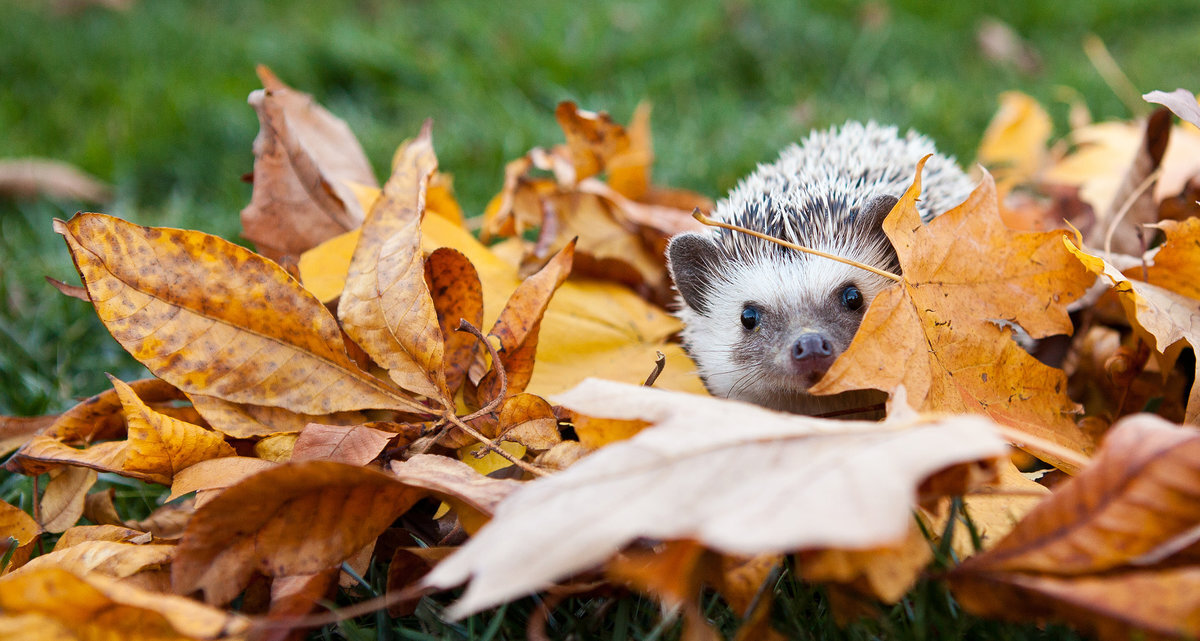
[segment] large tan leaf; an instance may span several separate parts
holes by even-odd
[[[186,594],[200,589],[209,603],[226,604],[240,593],[254,572],[275,576],[311,574],[335,567],[372,541],[395,519],[424,494],[398,482],[393,476],[369,469],[324,460],[277,466],[244,479],[198,509],[187,526],[172,568],[172,581],[175,591]]]
[[[423,410],[421,406],[357,367],[346,354],[338,324],[323,306],[276,264],[220,238],[199,232],[137,226],[103,214],[78,214],[66,223],[55,221],[55,230],[64,235],[98,315],[119,343],[158,376],[186,392],[215,396],[228,401],[282,407],[296,412],[314,414],[368,408]]]
[[[1072,331],[1066,305],[1080,296],[1095,279],[1062,247],[1061,232],[1016,232],[1006,228],[999,217],[995,185],[988,175],[963,204],[924,225],[914,203],[920,192],[921,161],[913,184],[882,224],[898,254],[903,281],[881,293],[870,306],[851,345],[811,391],[822,395],[858,389],[892,390],[902,385],[917,410],[954,413],[979,413],[1074,452],[1090,452],[1091,444],[1074,422],[1077,405],[1066,395],[1066,375],[1060,370],[1044,365],[1025,352],[996,321],[1014,322],[1036,338]],[[1047,448],[1017,443],[1035,455],[1069,472],[1079,465]]]
[[[129,449],[124,465],[124,469],[149,475],[158,482],[168,485],[176,472],[204,460],[235,455],[233,448],[227,444],[221,434],[171,417],[155,411],[142,402],[130,386],[114,377],[109,377],[125,409],[129,438]]]
[[[1063,485],[1019,523],[1007,537],[989,551],[968,560],[950,574],[955,596],[970,610],[980,614],[1018,618],[1055,616],[1100,633],[1101,638],[1127,638],[1137,629],[1159,634],[1195,636],[1200,633],[1200,580],[1194,557],[1175,559],[1179,552],[1195,546],[1200,518],[1200,430],[1176,426],[1152,415],[1143,414],[1123,419],[1113,427],[1091,466]]]
[[[338,315],[347,334],[403,388],[449,405],[451,401],[442,369],[443,341],[434,305],[425,281],[420,227],[429,178],[438,167],[431,136],[431,123],[427,122],[417,139],[406,144],[398,152],[392,175],[363,225],[338,306]]]
[[[1002,455],[1007,449],[985,418],[968,416],[900,425],[833,421],[777,413],[744,403],[590,379],[556,400],[567,407],[591,415],[656,422],[630,439],[604,447],[558,474],[532,481],[501,503],[492,521],[428,576],[425,584],[445,588],[472,579],[463,599],[451,609],[453,616],[462,616],[546,586],[556,580],[598,564],[635,539],[692,539],[718,551],[747,556],[819,547],[864,548],[891,543],[906,535],[918,483],[933,473],[957,463]]]
[[[347,125],[313,101],[312,96],[290,89],[262,65],[257,71],[265,89],[250,93],[249,102],[259,116],[260,132],[254,143],[254,186],[251,202],[242,212],[243,235],[255,243],[260,253],[271,258],[299,254],[329,238],[359,226],[365,214],[349,184],[377,185],[369,163],[359,143]]]
[[[213,639],[240,634],[248,628],[248,621],[242,616],[221,611],[182,597],[151,592],[96,574],[81,577],[58,567],[46,567],[36,571],[0,577],[0,626],[11,625],[13,618],[34,615],[42,621],[79,639],[110,639],[160,641],[172,639]]]

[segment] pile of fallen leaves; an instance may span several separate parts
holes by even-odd
[[[62,292],[90,302],[115,339],[155,376],[123,383],[56,416],[0,419],[0,438],[10,471],[34,477],[37,500],[28,511],[0,503],[0,524],[10,543],[0,579],[0,630],[6,638],[293,638],[305,628],[376,607],[401,616],[440,590],[469,584],[448,615],[462,616],[545,589],[544,609],[568,595],[611,594],[614,587],[649,593],[683,617],[687,639],[715,637],[700,608],[701,590],[715,589],[744,620],[738,638],[770,638],[769,591],[785,558],[806,581],[825,584],[839,613],[856,617],[902,597],[930,563],[929,532],[947,534],[962,563],[942,578],[969,612],[1021,621],[1061,620],[1105,638],[1200,636],[1200,432],[1200,394],[1194,386],[1200,303],[1200,133],[1158,111],[1145,123],[1087,123],[1051,146],[1049,118],[1027,96],[1007,96],[981,147],[979,161],[990,169],[966,203],[924,225],[916,212],[921,172],[884,224],[904,271],[870,308],[855,342],[820,384],[822,393],[874,387],[892,394],[888,420],[872,423],[784,415],[706,395],[674,337],[680,326],[661,306],[671,298],[662,251],[671,234],[699,227],[691,212],[712,207],[701,195],[652,185],[649,109],[640,108],[628,128],[564,102],[555,112],[567,143],[514,159],[484,215],[478,241],[438,166],[429,122],[396,152],[390,177],[379,187],[354,136],[344,123],[261,68],[264,88],[249,97],[260,119],[251,201],[241,216],[256,253],[202,232],[141,226],[95,212],[58,222],[83,284],[56,283]],[[112,489],[95,490],[99,472],[169,487],[161,506],[140,521],[121,514]],[[387,593],[345,611],[320,616],[339,589],[353,590],[370,566],[387,567]],[[1193,95],[1153,95],[1193,125],[1200,121]],[[953,496],[964,496],[965,516],[951,510]]]

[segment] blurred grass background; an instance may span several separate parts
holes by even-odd
[[[441,168],[452,173],[465,211],[476,214],[501,186],[504,164],[532,147],[561,141],[553,107],[566,98],[625,122],[641,99],[653,102],[657,182],[721,197],[740,177],[812,128],[868,117],[931,134],[943,150],[968,163],[1003,90],[1019,89],[1043,101],[1065,134],[1068,97],[1083,100],[1096,119],[1129,118],[1143,106],[1120,100],[1084,54],[1084,38],[1096,34],[1138,91],[1200,87],[1200,12],[1194,0],[1034,0],[997,3],[984,14],[970,3],[912,0],[860,3],[829,0],[582,2],[469,2],[460,0],[321,2],[110,0],[127,8],[115,10],[75,0],[0,0],[0,158],[46,157],[71,163],[115,186],[115,199],[105,205],[0,196],[0,414],[22,415],[64,410],[76,399],[107,389],[106,370],[130,381],[144,371],[110,338],[87,304],[58,294],[42,277],[78,282],[68,255],[49,223],[81,209],[101,210],[141,224],[189,227],[235,239],[251,187],[240,178],[250,171],[257,120],[245,97],[258,86],[253,67],[260,62],[343,118],[359,136],[379,176],[383,176],[396,145],[432,116]],[[922,608],[956,611],[943,595],[906,600],[898,619],[913,628],[907,632],[863,628],[846,638],[924,638],[934,622],[921,619]],[[1025,42],[1025,54],[997,58],[983,55],[978,30],[990,18],[1008,26]],[[946,638],[1028,638],[1021,632],[980,633],[977,624],[958,618]],[[29,505],[29,483],[0,474],[0,494],[12,503]],[[132,487],[128,495],[149,505],[154,497]]]
[[[348,121],[381,176],[396,145],[432,116],[441,167],[453,173],[464,209],[476,214],[501,185],[503,164],[532,147],[561,141],[552,110],[565,98],[625,122],[640,99],[653,102],[657,181],[720,197],[741,176],[813,127],[868,117],[922,130],[965,163],[969,162],[1001,91],[1017,88],[1043,100],[1065,132],[1065,95],[1081,96],[1097,119],[1132,116],[1085,56],[1081,42],[1090,32],[1100,36],[1138,91],[1200,87],[1200,16],[1194,0],[1083,0],[1008,2],[985,14],[965,3],[913,0],[864,3],[794,0],[703,2],[672,0],[578,3],[361,0],[357,2],[124,1],[126,10],[113,10],[76,1],[0,0],[0,157],[38,156],[67,161],[115,185],[116,199],[102,206],[0,198],[0,414],[30,414],[62,409],[75,399],[107,388],[102,371],[137,377],[138,369],[99,325],[87,304],[60,296],[41,279],[46,275],[76,281],[62,241],[51,232],[49,221],[88,206],[143,224],[192,227],[234,238],[251,189],[240,177],[252,170],[251,144],[258,124],[245,96],[258,86],[253,65],[262,63]],[[1037,56],[1033,61],[991,60],[980,52],[977,30],[989,16],[1011,27]]]

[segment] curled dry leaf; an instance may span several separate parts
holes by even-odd
[[[186,392],[214,396],[233,402],[278,406],[300,413],[319,414],[367,408],[425,411],[423,407],[356,366],[346,354],[338,324],[326,309],[276,264],[216,236],[183,230],[141,227],[103,214],[78,214],[68,222],[55,221],[55,229],[64,236],[99,317],[120,344],[158,376]]]
[[[782,414],[736,402],[590,379],[556,401],[586,414],[652,421],[657,425],[593,453],[562,472],[527,483],[499,506],[493,520],[426,578],[426,585],[447,588],[472,579],[464,597],[449,612],[457,618],[530,592],[604,561],[636,538],[691,539],[726,554],[753,555],[819,547],[860,548],[881,545],[905,536],[918,483],[929,475],[956,463],[1002,455],[1007,449],[985,418],[966,416],[902,426],[826,420]]]
[[[67,443],[80,444],[123,437],[126,433],[124,410],[116,389],[111,389],[84,400],[57,417],[45,434]],[[127,383],[145,403],[156,404],[184,399],[183,393],[169,383],[157,378],[148,378]]]
[[[468,332],[457,331],[460,321],[465,320],[477,328],[481,328],[483,324],[483,290],[478,273],[468,258],[462,253],[450,247],[442,247],[433,251],[425,261],[425,276],[444,341],[443,368],[447,389],[451,395],[455,394],[465,380],[469,368],[480,348],[476,338]]]
[[[1127,277],[1105,260],[1082,249],[1064,238],[1065,245],[1093,274],[1105,276],[1112,282],[1130,323],[1136,332],[1155,352],[1162,371],[1169,373],[1184,346],[1200,346],[1200,312],[1197,301],[1200,297],[1200,290],[1195,283],[1194,269],[1200,261],[1200,255],[1196,243],[1200,235],[1200,221],[1192,220],[1183,224],[1163,223],[1168,238],[1155,256],[1155,265],[1145,272],[1152,282],[1145,282]],[[1194,382],[1187,402],[1185,422],[1200,425],[1200,386]],[[1132,272],[1140,274],[1143,270],[1135,268]],[[1196,371],[1200,375],[1200,361]]]
[[[999,218],[995,184],[987,175],[965,203],[923,225],[916,208],[922,162],[912,185],[884,222],[884,229],[897,251],[903,274],[901,283],[882,292],[870,306],[851,345],[811,391],[820,395],[867,388],[890,390],[903,384],[913,405],[920,411],[985,414],[994,420],[1076,452],[1090,451],[1091,444],[1072,419],[1078,408],[1066,395],[1066,376],[1062,371],[1042,364],[1025,352],[993,318],[1018,325],[1035,338],[1072,332],[1066,305],[1081,296],[1094,279],[1062,246],[1062,232],[1015,232],[1006,228]],[[1069,472],[1078,466],[1055,453],[1034,446],[1020,445],[1037,456]]]
[[[247,477],[276,465],[273,461],[250,457],[230,456],[202,461],[186,468],[173,476],[170,495],[165,500],[172,501],[192,492],[198,492],[196,508],[201,506],[217,494],[216,490],[223,490]],[[202,494],[207,496],[202,501]]]
[[[1148,102],[1159,104],[1168,108],[1179,118],[1200,128],[1200,106],[1195,95],[1186,89],[1180,88],[1170,93],[1156,90],[1143,94],[1142,98]]]
[[[150,534],[131,528],[113,525],[83,525],[70,528],[62,533],[55,545],[54,550],[59,551],[87,542],[98,541],[105,541],[140,544],[148,543],[153,539]]]
[[[183,597],[147,591],[97,574],[82,577],[57,567],[47,567],[35,571],[5,576],[0,581],[0,629],[25,631],[29,638],[38,638],[50,631],[61,631],[63,635],[51,638],[113,638],[130,640],[213,639],[242,634],[248,627],[248,621],[240,615],[216,609]]]
[[[254,143],[254,187],[250,203],[242,212],[243,235],[256,244],[260,253],[274,259],[289,255],[297,255],[327,239],[359,226],[365,217],[350,184],[359,184],[374,187],[377,183],[361,146],[346,124],[313,101],[312,97],[289,88],[262,65],[257,70],[265,89],[250,93],[249,102],[259,116],[260,132]]]
[[[204,460],[235,455],[233,449],[220,434],[152,410],[141,401],[131,387],[118,379],[109,377],[125,409],[128,432],[129,449],[124,464],[125,470],[146,474],[154,481],[169,485],[175,472]]]
[[[497,351],[507,376],[507,395],[523,392],[532,378],[541,322],[552,297],[570,273],[574,254],[574,241],[557,254],[537,273],[524,280],[515,290],[488,335],[499,338],[500,347]],[[500,378],[494,366],[478,383],[478,397],[480,407],[500,394]]]
[[[501,404],[498,422],[500,439],[520,443],[532,451],[539,452],[547,450],[562,441],[558,428],[558,421],[550,404],[540,397],[530,394],[523,393],[507,397]]]
[[[404,461],[392,461],[390,470],[399,480],[409,486],[427,490],[447,501],[456,508],[465,530],[473,533],[494,514],[497,504],[520,487],[522,483],[506,479],[494,479],[480,474],[466,464],[443,456],[421,454]]]
[[[427,122],[418,137],[400,148],[393,172],[363,225],[338,306],[338,313],[344,331],[403,388],[448,405],[451,401],[442,370],[443,340],[433,302],[425,280],[420,228],[428,180],[438,166],[431,139],[431,123]]]
[[[1010,618],[1045,617],[1064,619],[1105,639],[1129,638],[1137,629],[1153,635],[1194,636],[1200,633],[1200,569],[1185,557],[1176,562],[1173,556],[1195,544],[1200,511],[1200,431],[1179,427],[1147,414],[1123,419],[1113,427],[1091,466],[1064,484],[1020,522],[1007,537],[988,552],[969,559],[951,573],[950,580],[956,597],[967,609],[980,615]]]
[[[82,467],[67,466],[50,472],[51,479],[42,496],[41,511],[42,525],[46,532],[60,533],[73,526],[83,514],[86,495],[98,478],[95,470]]]
[[[247,478],[229,488],[197,510],[188,525],[172,567],[172,581],[175,591],[185,594],[201,589],[207,602],[225,605],[241,592],[254,572],[275,576],[310,574],[333,568],[375,539],[395,518],[406,511],[424,493],[397,482],[393,476],[371,469],[325,461],[311,461],[271,468]]]
[[[31,555],[34,541],[42,531],[41,526],[30,516],[24,511],[4,501],[0,501],[0,530],[7,539],[15,539],[15,548],[7,566],[0,568],[0,572],[7,572],[24,564]],[[5,552],[10,541],[5,541]]]

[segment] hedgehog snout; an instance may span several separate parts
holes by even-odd
[[[821,376],[832,364],[836,356],[832,341],[826,334],[818,332],[809,332],[801,335],[791,347],[792,366],[797,375],[815,380]]]

